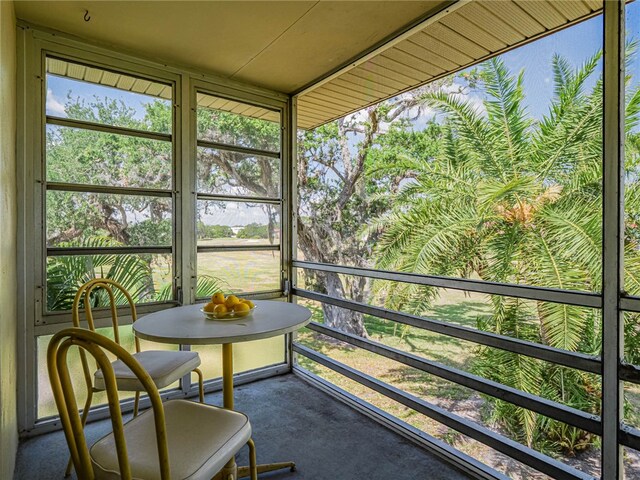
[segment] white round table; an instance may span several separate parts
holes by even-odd
[[[256,309],[251,315],[232,320],[210,320],[200,311],[205,304],[198,304],[176,307],[149,314],[137,320],[132,326],[135,333],[139,338],[161,343],[200,345],[222,344],[223,396],[223,407],[229,409],[234,409],[233,384],[233,343],[262,339],[293,332],[309,323],[312,313],[306,308],[299,305],[281,301],[263,301],[255,300]],[[223,471],[222,479],[232,475],[234,479],[250,475],[247,467],[237,468],[233,458]],[[259,473],[285,468],[295,469],[295,462],[281,462],[257,466]]]
[[[210,320],[200,311],[204,305],[198,304],[176,307],[146,315],[135,322],[133,328],[138,337],[160,343],[172,343],[197,345],[220,344],[229,344],[267,338],[293,332],[310,322],[311,313],[308,309],[299,305],[286,302],[258,300],[254,301],[256,308],[251,315],[232,320]]]

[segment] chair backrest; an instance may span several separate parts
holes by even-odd
[[[109,352],[117,357],[133,372],[143,385],[151,402],[154,418],[161,476],[162,480],[170,479],[169,460],[166,433],[164,410],[160,396],[154,382],[146,371],[131,354],[118,344],[110,339],[93,331],[82,328],[73,327],[65,329],[55,334],[49,344],[47,354],[47,364],[51,386],[73,462],[78,478],[91,480],[95,477],[87,443],[85,437],[67,362],[68,351],[71,346],[77,346],[81,352],[86,352],[93,357],[103,372],[121,479],[132,479],[128,458],[121,411],[115,375],[110,361],[105,352]]]
[[[92,293],[102,289],[106,291],[108,296],[115,342],[120,344],[120,339],[118,327],[118,306],[116,302],[116,293],[120,293],[127,300],[132,316],[132,322],[137,321],[137,315],[135,303],[127,290],[121,285],[112,279],[104,278],[95,278],[82,285],[77,292],[74,298],[72,309],[72,319],[74,327],[81,327],[80,320],[80,303],[84,299],[83,305],[88,328],[95,332],[95,326],[91,302],[91,297]],[[135,341],[136,352],[140,351],[139,339],[136,336]]]
[[[137,321],[137,314],[134,301],[129,293],[125,288],[115,281],[107,278],[96,278],[87,282],[80,287],[75,295],[72,307],[72,320],[74,327],[81,328],[80,311],[80,306],[82,299],[87,325],[90,331],[96,332],[91,303],[91,297],[92,293],[102,289],[107,292],[108,297],[115,342],[120,346],[120,341],[117,305],[114,290],[122,294],[127,301],[131,310],[132,322]],[[92,380],[93,371],[89,366],[85,351],[80,349],[80,359],[87,388],[91,389],[93,385]],[[135,349],[136,353],[140,351],[140,343],[138,337],[134,336]],[[97,363],[95,368],[100,368]]]

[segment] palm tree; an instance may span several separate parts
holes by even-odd
[[[416,178],[398,192],[393,209],[376,223],[384,232],[376,250],[377,267],[391,270],[465,277],[475,274],[484,280],[575,290],[597,291],[601,290],[602,186],[602,79],[592,80],[600,59],[599,53],[574,70],[565,59],[555,55],[553,65],[555,93],[547,114],[538,122],[527,113],[523,85],[524,71],[513,76],[498,57],[486,62],[480,67],[486,96],[479,109],[470,100],[442,92],[425,94],[423,101],[445,117],[438,125],[440,147],[435,157],[399,159],[392,169],[411,170]],[[574,306],[492,296],[493,314],[489,321],[479,321],[478,328],[571,351],[600,354],[600,319],[598,311]],[[590,412],[599,412],[599,377],[491,348],[479,348],[474,370],[492,380]],[[522,442],[542,448],[571,451],[587,447],[592,440],[587,433],[493,398],[493,417]],[[412,284],[385,290],[388,305],[421,314],[438,292]],[[629,236],[626,243],[626,290],[640,292],[640,257],[637,240]],[[636,89],[628,94],[627,125],[636,126],[640,104],[640,92]],[[628,189],[627,211],[640,212],[637,173]],[[638,145],[634,128],[629,127],[629,143]]]

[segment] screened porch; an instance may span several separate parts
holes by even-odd
[[[339,479],[378,478],[640,479],[640,58],[640,6],[635,2],[588,0],[453,0],[449,1],[279,2],[1,2],[2,166],[0,364],[2,478],[55,478],[64,474],[69,454],[47,364],[47,349],[58,333],[74,325],[78,288],[98,278],[114,280],[131,295],[90,297],[96,331],[127,349],[197,356],[199,371],[188,369],[158,388],[161,401],[198,400],[202,373],[204,403],[245,413],[251,423],[259,463],[294,461],[297,466],[259,474],[259,478]],[[191,309],[212,324],[246,301],[248,316],[232,321],[249,331],[206,342],[192,330],[168,340],[141,327]],[[112,430],[107,394],[97,390],[87,411],[86,439],[94,442]],[[69,352],[75,403],[84,405],[83,363],[75,350]],[[254,326],[271,313],[289,318],[293,303],[301,319],[255,333]],[[126,421],[138,407],[135,391],[117,392]],[[238,466],[251,461],[246,447],[237,453]],[[153,402],[143,394],[139,404],[144,416]]]

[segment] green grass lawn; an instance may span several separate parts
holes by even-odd
[[[225,293],[242,293],[252,291],[263,291],[276,290],[280,288],[280,251],[238,251],[236,252],[202,252],[197,255],[197,274],[210,276],[220,280]],[[156,290],[171,282],[172,272],[170,256],[164,255],[155,255],[151,264],[154,283]],[[199,246],[240,246],[263,245],[267,243],[267,239],[239,239],[234,237],[203,240],[198,241]]]
[[[280,288],[280,251],[240,251],[238,252],[214,252],[198,253],[197,266],[198,275],[208,275],[222,280],[226,286],[225,293],[238,292],[276,290]],[[197,245],[263,245],[268,242],[264,240],[228,238],[224,239],[199,240]]]

